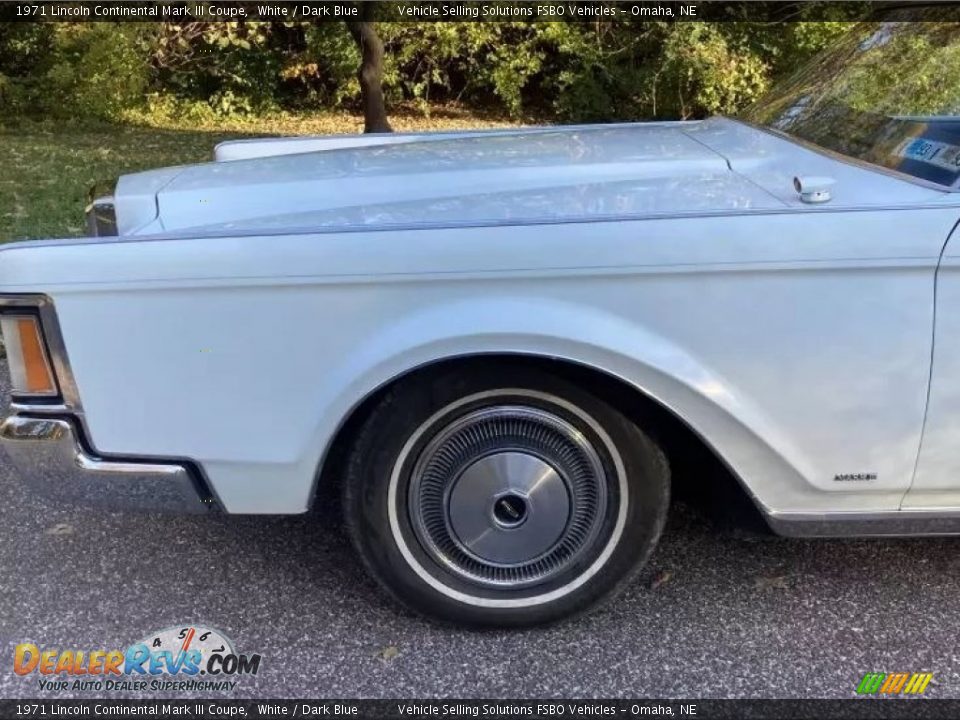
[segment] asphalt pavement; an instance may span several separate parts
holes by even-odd
[[[197,623],[224,631],[239,651],[263,656],[258,675],[240,677],[236,691],[207,695],[226,698],[371,697],[552,698],[589,697],[851,697],[865,671],[934,672],[927,696],[960,698],[960,581],[960,539],[797,541],[742,532],[689,505],[675,505],[660,546],[638,582],[604,610],[577,621],[526,631],[472,631],[436,625],[398,610],[367,580],[329,509],[297,517],[185,517],[122,513],[53,506],[29,494],[0,451],[0,698],[84,698],[85,693],[40,691],[35,673],[22,678],[13,672],[14,646],[29,641],[43,648],[122,649],[156,629]]]

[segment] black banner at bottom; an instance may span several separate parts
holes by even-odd
[[[574,718],[732,718],[791,720],[846,718],[857,719],[960,718],[960,701],[917,698],[826,700],[529,700],[203,700],[0,700],[0,718],[76,718],[80,717],[147,718],[355,718],[393,720],[420,718],[544,718],[552,720]]]

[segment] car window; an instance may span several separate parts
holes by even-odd
[[[944,186],[960,186],[960,21],[958,8],[929,7],[893,11],[880,21],[861,24],[742,114],[743,119],[852,157],[894,169]]]

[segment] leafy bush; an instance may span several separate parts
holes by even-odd
[[[378,23],[378,30],[386,48],[384,87],[389,100],[419,103],[427,112],[432,103],[461,102],[478,109],[493,108],[515,117],[529,116],[570,121],[687,117],[733,112],[754,99],[776,80],[848,28],[841,10],[836,21],[769,25],[741,22],[662,23],[658,22],[526,23],[494,22],[448,23]],[[343,24],[291,22],[197,23],[86,23],[0,24],[0,113],[72,117],[116,118],[134,107],[197,118],[255,115],[282,110],[359,107],[358,51]]]
[[[4,79],[0,86],[0,108],[12,114],[26,113],[61,118],[115,118],[125,109],[142,101],[149,79],[149,69],[145,57],[149,26],[99,23],[72,24],[14,24],[0,27],[0,73]]]
[[[380,32],[388,50],[385,86],[390,96],[425,102],[458,100],[477,105],[497,105],[515,117],[530,114],[574,121],[683,117],[732,112],[756,99],[778,75],[789,71],[851,26],[844,22],[793,23],[786,25],[729,22],[719,23],[608,22],[590,23],[556,23],[531,24],[513,23],[460,23],[380,24]]]
[[[277,93],[284,56],[284,24],[265,22],[232,22],[212,24],[196,23],[163,23],[150,56],[154,88],[186,100],[206,100],[215,113],[222,115],[243,115],[272,110],[277,107]]]
[[[683,23],[672,26],[663,43],[663,61],[660,66],[662,105],[669,114],[683,118],[703,114],[731,113],[754,100],[766,90],[769,83],[769,66],[758,53],[743,44],[739,44],[722,26],[703,23]]]
[[[123,110],[142,101],[148,80],[148,69],[144,60],[141,34],[143,26],[132,24],[113,26],[109,24],[98,23],[87,25],[68,25],[58,28],[56,48],[56,59],[44,73],[42,89],[47,95],[44,104],[48,113],[54,115],[92,117],[108,119],[118,117]]]

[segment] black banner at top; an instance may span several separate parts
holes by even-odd
[[[782,22],[836,20],[838,5],[845,8],[844,19],[873,17],[892,7],[903,7],[904,2],[884,1],[835,2],[740,0],[587,0],[364,0],[377,3],[374,20],[384,22],[593,22],[601,21],[642,22],[666,21],[670,22],[727,21]],[[36,0],[0,3],[0,21],[27,22],[194,22],[295,21],[338,22],[359,18],[359,3],[345,0],[173,0]],[[960,5],[947,3],[956,8],[960,18]]]

